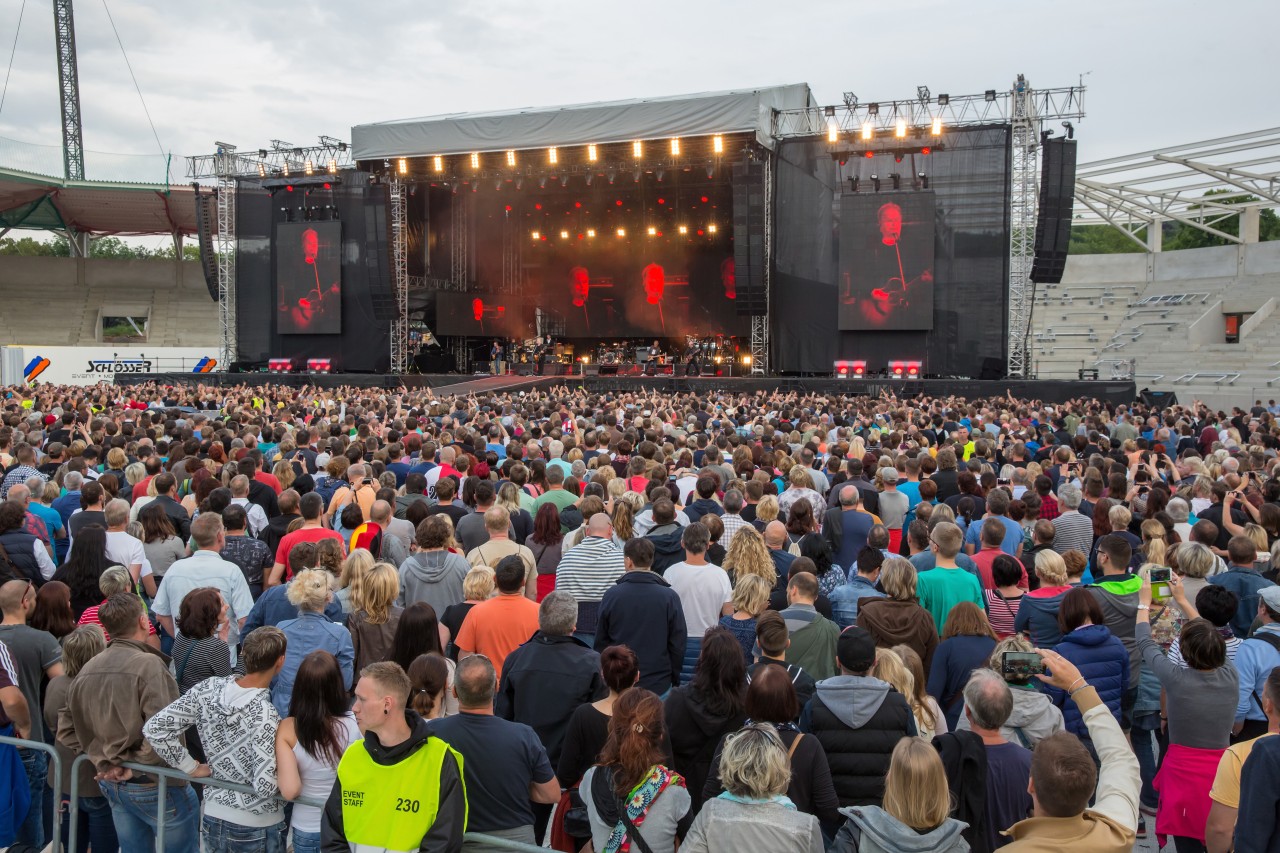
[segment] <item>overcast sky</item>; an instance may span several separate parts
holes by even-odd
[[[215,139],[255,150],[274,137],[305,145],[322,133],[348,139],[352,124],[457,111],[500,109],[806,82],[821,103],[837,103],[847,89],[865,101],[910,98],[919,84],[955,94],[1007,88],[1020,71],[1037,87],[1069,86],[1086,74],[1088,118],[1078,127],[1083,161],[1266,127],[1277,121],[1269,52],[1245,47],[1280,22],[1275,5],[1267,0],[1230,0],[1219,7],[1176,0],[1156,4],[1131,0],[1002,3],[900,0],[896,3],[657,0],[641,3],[496,0],[448,4],[392,0],[285,2],[158,0],[107,0],[165,150],[177,156],[210,152]],[[90,151],[153,154],[158,148],[100,0],[82,0],[75,7],[85,146]],[[0,135],[31,143],[61,144],[51,0],[28,0],[1,120]],[[23,0],[0,0],[0,71],[6,63]],[[1223,27],[1215,7],[1230,19],[1240,49],[1216,40]]]

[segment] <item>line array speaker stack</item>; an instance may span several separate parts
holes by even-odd
[[[736,284],[736,311],[741,316],[764,315],[767,311],[765,256],[765,175],[766,163],[759,161],[734,163],[732,175],[734,255]]]
[[[1049,138],[1042,145],[1042,172],[1035,244],[1035,255],[1030,277],[1033,282],[1055,284],[1061,282],[1070,243],[1077,156],[1077,142],[1072,138]]]
[[[218,285],[217,260],[212,241],[214,214],[213,208],[216,201],[216,192],[201,193],[198,185],[196,185],[195,209],[199,255],[207,288],[212,299],[217,303],[219,290]]]

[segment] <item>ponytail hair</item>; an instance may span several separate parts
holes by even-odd
[[[600,765],[615,768],[614,789],[619,797],[624,798],[646,777],[650,768],[664,761],[664,705],[657,695],[643,688],[633,687],[622,692],[615,701],[607,741],[600,755]]]

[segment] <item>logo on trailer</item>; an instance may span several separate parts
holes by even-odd
[[[49,359],[42,356],[36,356],[28,363],[24,369],[24,378],[27,383],[32,383],[50,366],[51,362]]]
[[[135,373],[146,373],[151,372],[152,361],[148,359],[111,359],[107,360],[89,360],[87,372],[94,373],[126,374]]]

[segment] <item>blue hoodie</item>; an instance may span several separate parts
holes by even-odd
[[[1080,626],[1064,636],[1055,650],[1077,667],[1086,681],[1096,689],[1100,698],[1120,723],[1122,698],[1130,683],[1130,657],[1123,643],[1104,625],[1091,625]],[[1062,710],[1066,730],[1081,737],[1088,737],[1088,732],[1078,708],[1068,697],[1066,691],[1046,685],[1045,691]]]

